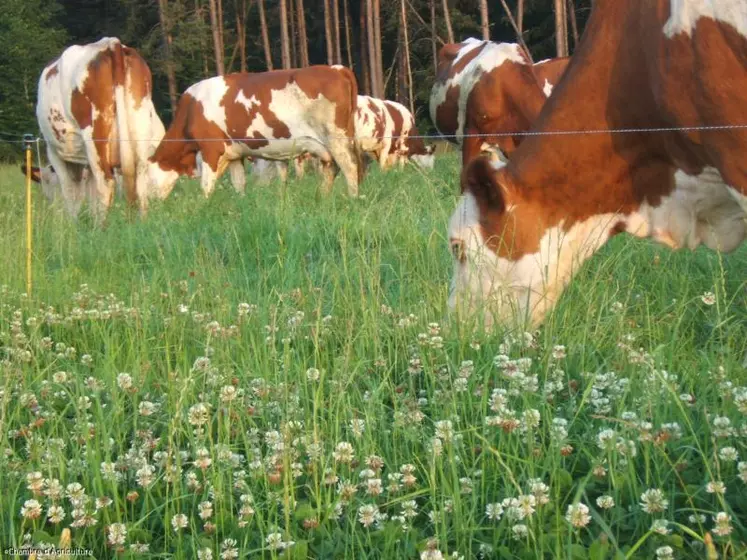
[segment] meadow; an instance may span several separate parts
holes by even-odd
[[[24,180],[15,166],[0,169],[0,451],[0,548],[56,545],[64,528],[72,530],[72,546],[92,551],[94,558],[538,559],[543,558],[604,559],[747,558],[747,246],[727,256],[706,250],[673,252],[647,241],[619,235],[585,265],[552,314],[537,332],[469,332],[445,313],[451,266],[445,227],[457,200],[459,160],[448,154],[427,174],[412,167],[383,174],[374,168],[361,186],[362,198],[350,201],[339,178],[330,197],[319,195],[315,176],[260,188],[248,181],[246,197],[237,196],[224,179],[210,200],[204,200],[195,181],[184,181],[143,220],[130,215],[119,200],[103,230],[84,219],[76,223],[34,193],[34,291],[24,295]]]

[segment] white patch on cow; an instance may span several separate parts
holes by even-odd
[[[393,141],[394,123],[383,101],[369,96],[359,95],[357,99],[357,107],[355,117],[355,129],[360,148],[363,152],[376,155],[379,163],[383,167],[387,167],[387,160],[391,150]],[[381,125],[382,132],[378,136],[376,132],[377,125]],[[375,106],[376,112],[371,106]]]
[[[433,122],[437,125],[436,112],[438,107],[445,102],[447,93],[451,86],[459,85],[458,115],[457,120],[458,124],[456,134],[458,143],[462,144],[466,119],[466,104],[473,87],[477,84],[482,75],[491,71],[508,61],[520,64],[527,64],[518,44],[488,42],[483,50],[458,73],[442,83],[438,82],[433,86],[429,102],[430,115]],[[452,63],[452,66],[456,65],[460,59],[487,42],[472,38],[463,41],[463,46]]]
[[[553,85],[546,78],[543,87],[543,93],[544,93],[546,97],[550,97],[551,94],[553,89]]]
[[[671,0],[670,9],[670,16],[663,28],[664,33],[667,37],[671,38],[678,34],[683,32],[691,36],[700,18],[707,18],[730,25],[743,36],[747,38],[747,3],[743,0]]]
[[[217,76],[199,82],[189,87],[185,92],[190,95],[202,104],[203,113],[206,119],[213,122],[224,132],[227,130],[225,108],[222,102],[225,95],[228,90],[228,86],[222,76]],[[239,94],[243,97],[243,91]]]
[[[685,248],[694,249],[702,243],[712,249],[727,252],[736,249],[747,236],[747,197],[726,186],[716,168],[707,167],[696,177],[680,171],[675,172],[675,189],[656,206],[644,203],[632,214],[608,213],[593,216],[564,230],[562,223],[546,230],[537,253],[523,256],[515,261],[499,257],[488,248],[482,236],[478,207],[471,193],[463,196],[450,220],[449,229],[450,244],[461,244],[464,263],[455,258],[455,269],[448,306],[474,314],[487,306],[499,321],[527,320],[536,325],[554,305],[577,268],[607,241],[614,225],[622,222],[625,231],[638,237],[650,238],[673,249]],[[488,327],[493,318],[485,316]],[[517,210],[509,204],[507,212]]]
[[[745,221],[746,215],[745,210],[725,184],[720,174],[715,168],[706,167],[700,175],[692,176],[678,170],[675,174],[675,190],[668,196],[663,198],[658,206],[654,207],[644,203],[636,214],[641,223],[637,228],[628,227],[628,231],[640,237],[649,237],[674,249],[685,248],[693,250],[702,244],[712,249],[727,252],[739,246],[747,234]]]
[[[540,241],[539,252],[525,255],[514,261],[499,257],[486,245],[481,232],[478,206],[473,196],[468,193],[461,198],[449,224],[449,240],[452,245],[459,244],[464,256],[463,262],[456,258],[449,299],[449,307],[468,317],[486,310],[484,327],[490,328],[496,320],[502,322],[538,324],[555,303],[574,273],[586,259],[607,241],[612,226],[619,217],[616,213],[598,215],[573,225],[568,231],[563,231],[563,224],[548,229]]]

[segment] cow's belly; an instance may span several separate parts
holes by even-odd
[[[288,160],[305,153],[309,153],[326,161],[330,159],[328,148],[319,140],[311,137],[298,137],[300,138],[278,139],[269,139],[267,145],[256,148],[249,147],[245,144],[237,143],[231,145],[226,151],[227,155],[233,159],[241,157],[252,156],[272,160]]]
[[[53,150],[64,161],[86,165],[88,161],[84,142],[79,129],[72,119],[67,116],[65,109],[61,104],[56,103],[44,107],[37,112],[38,120],[41,132],[49,149]]]

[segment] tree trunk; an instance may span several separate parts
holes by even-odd
[[[579,33],[577,23],[577,19],[575,9],[574,0],[568,0],[569,19],[570,18],[572,34],[574,42],[574,50],[577,45],[579,40]]]
[[[483,39],[487,41],[490,40],[489,19],[487,0],[480,0],[481,27]]]
[[[330,65],[334,64],[334,51],[333,38],[332,21],[329,0],[324,0],[323,10],[324,20],[325,36],[326,48],[327,64]]]
[[[307,39],[306,25],[304,11],[304,0],[296,0],[296,9],[298,26],[299,59],[301,68],[309,66],[308,40]]]
[[[224,26],[223,11],[222,0],[216,0],[217,4],[217,15],[219,34],[221,56],[225,59],[225,51],[224,36],[225,38],[224,30]]]
[[[333,4],[333,23],[335,34],[335,54],[336,64],[342,64],[341,42],[340,25],[340,20],[339,7],[338,0],[331,0]]]
[[[373,97],[379,97],[377,69],[376,47],[375,40],[373,9],[373,0],[366,0],[366,18],[367,40],[367,47],[369,63],[370,77],[370,92]]]
[[[454,43],[454,35],[449,11],[448,0],[442,0],[444,15],[447,28],[447,37],[449,43]]]
[[[258,0],[258,4],[261,32],[267,70],[273,70],[272,52],[270,47],[268,31],[265,14],[264,5],[264,0]]]
[[[291,68],[290,49],[290,44],[288,26],[288,19],[287,0],[280,0],[280,14],[281,36],[281,58],[282,66],[285,70]]]
[[[247,69],[246,60],[246,26],[247,4],[247,0],[237,0],[238,4],[236,7],[236,23],[237,39],[239,47],[240,65],[240,71],[245,73]]]
[[[368,5],[371,0],[360,0],[360,28],[361,68],[361,80],[359,83],[359,89],[362,94],[367,95],[371,95],[371,74],[370,55],[368,47],[369,41],[369,34],[367,30],[367,24],[368,20],[367,13],[367,9]]]
[[[349,11],[348,6],[348,0],[342,0],[343,4],[345,25],[345,32],[346,46],[348,67],[352,70],[353,68],[353,64],[351,38],[351,23]]]
[[[431,21],[431,34],[432,50],[434,69],[434,75],[438,70],[438,50],[436,42],[437,33],[436,32],[436,21],[435,0],[429,0],[430,15]]]
[[[294,0],[288,0],[290,4],[289,5],[290,38],[290,53],[291,67],[298,68],[297,36],[296,13],[294,5]]]
[[[414,114],[414,101],[413,92],[412,71],[410,61],[409,36],[408,29],[408,23],[405,5],[405,0],[401,0],[401,22],[403,41],[403,46],[405,66],[407,88],[409,105],[410,112]]]
[[[567,33],[566,0],[554,0],[555,12],[555,29],[556,41],[557,57],[563,57],[568,56]]]
[[[524,0],[518,0],[517,9],[517,18],[516,18],[518,30],[519,30],[519,34],[523,34],[523,30],[524,8]]]
[[[159,18],[164,41],[165,63],[165,68],[167,77],[169,96],[171,108],[171,114],[175,114],[178,93],[172,52],[171,51],[172,42],[171,27],[171,22],[167,10],[167,0],[159,0]]]
[[[374,24],[374,31],[376,55],[376,78],[378,82],[379,94],[381,99],[385,99],[385,90],[383,66],[382,55],[381,25],[380,16],[380,0],[373,0]]]
[[[211,23],[211,30],[212,34],[216,65],[216,73],[222,76],[225,72],[222,47],[221,46],[220,27],[218,21],[218,12],[216,0],[209,0],[209,7]]]

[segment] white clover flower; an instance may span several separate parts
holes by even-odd
[[[177,514],[172,517],[171,522],[172,527],[175,532],[179,532],[182,529],[187,528],[189,521],[188,517],[184,514]]]
[[[731,521],[731,517],[725,512],[718,512],[716,516],[713,517],[714,523],[713,533],[719,536],[728,536],[732,531]]]
[[[597,506],[601,509],[610,509],[614,507],[615,503],[613,497],[609,495],[601,495],[596,500]]]
[[[337,462],[344,463],[349,463],[353,460],[354,454],[354,449],[352,445],[348,442],[343,441],[338,443],[333,453],[333,457]]]
[[[373,504],[370,504],[359,507],[358,512],[358,517],[359,521],[363,526],[367,528],[374,524],[379,518],[380,513],[377,505]]]
[[[657,560],[674,560],[674,553],[673,549],[669,546],[663,546],[656,549],[656,554]]]
[[[121,523],[113,523],[108,526],[107,533],[107,539],[108,543],[112,546],[124,546],[127,534],[127,529],[125,525]]]
[[[651,514],[665,511],[670,503],[666,500],[663,493],[660,489],[647,489],[641,496],[641,508],[647,513]]]
[[[21,509],[20,513],[23,518],[32,520],[40,518],[42,514],[42,509],[41,505],[38,501],[34,499],[30,499],[25,501]]]
[[[133,387],[133,381],[131,375],[127,373],[119,373],[117,377],[117,384],[121,390],[128,391]]]
[[[512,534],[512,538],[515,540],[521,540],[525,539],[528,535],[528,527],[524,524],[517,524],[512,526],[511,530]]]
[[[501,517],[503,516],[504,510],[503,506],[499,503],[491,503],[487,504],[485,513],[488,518],[492,521],[500,521]]]
[[[574,528],[584,528],[590,523],[591,519],[588,506],[582,503],[569,505],[567,511],[565,518]]]
[[[713,292],[707,291],[708,292],[704,292],[701,296],[701,299],[704,304],[710,306],[714,305],[716,302],[716,298]]]
[[[709,481],[706,486],[706,492],[714,494],[721,494],[721,495],[725,494],[726,488],[725,484],[720,481]]]
[[[57,524],[63,521],[66,515],[63,507],[57,505],[53,505],[48,508],[47,514],[47,518],[49,522],[53,524]]]
[[[719,450],[719,457],[722,461],[727,462],[736,462],[738,459],[738,454],[737,450],[733,447],[725,447]]]
[[[306,374],[307,379],[311,382],[315,382],[319,380],[321,374],[319,369],[312,367],[307,369]]]
[[[668,535],[671,531],[668,526],[669,526],[669,522],[664,519],[658,519],[653,521],[651,528],[652,531],[662,535]]]

